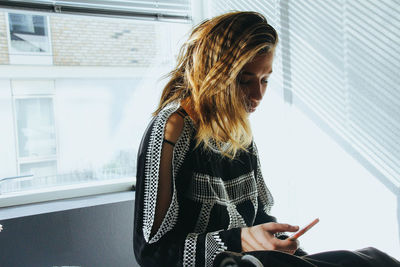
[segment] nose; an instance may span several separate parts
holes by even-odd
[[[265,90],[265,86],[259,82],[257,83],[256,83],[250,88],[249,92],[249,96],[250,100],[259,102],[258,101],[262,100]]]

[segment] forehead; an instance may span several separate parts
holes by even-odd
[[[267,53],[259,55],[255,57],[243,67],[243,71],[254,73],[270,73],[272,70],[272,68],[274,53]]]

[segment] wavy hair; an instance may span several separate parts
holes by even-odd
[[[203,144],[205,148],[216,147],[225,156],[232,158],[241,150],[246,150],[253,140],[243,92],[239,84],[238,78],[243,67],[256,56],[265,53],[273,53],[279,38],[274,28],[269,24],[264,16],[256,12],[231,12],[213,18],[202,23],[194,28],[188,40],[183,46],[180,51],[176,68],[169,74],[170,78],[162,93],[159,105],[154,115],[158,114],[168,103],[186,100],[196,117],[197,134],[196,139],[198,145]]]

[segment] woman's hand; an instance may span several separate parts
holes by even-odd
[[[298,231],[299,227],[286,224],[277,223],[271,222],[241,229],[241,240],[243,253],[244,252],[259,250],[276,250],[281,251],[292,254],[296,251],[299,245],[297,240],[293,241],[287,240],[281,240],[275,237],[274,234],[280,232],[294,232]]]

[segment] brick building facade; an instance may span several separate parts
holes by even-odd
[[[0,12],[0,64],[9,64],[8,51],[7,31],[6,22],[6,13],[4,12]]]
[[[126,20],[78,16],[55,16],[48,16],[49,20],[49,27],[53,61],[53,65],[58,66],[116,66],[147,67],[153,62],[157,50],[155,25],[144,21]],[[7,31],[7,12],[0,12],[0,64],[9,64],[9,55]]]

